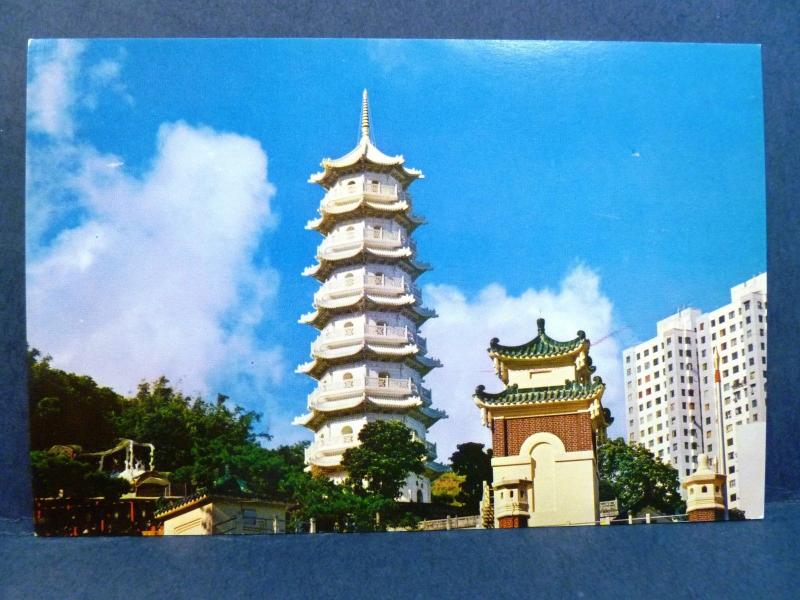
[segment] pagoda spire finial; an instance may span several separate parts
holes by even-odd
[[[361,127],[362,137],[370,138],[370,120],[368,102],[368,96],[367,89],[364,88],[362,96]]]

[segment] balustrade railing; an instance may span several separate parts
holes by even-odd
[[[236,515],[228,519],[214,524],[213,529],[213,535],[250,534],[268,534],[283,533],[285,530],[285,520],[278,518],[265,518]]]
[[[332,201],[350,197],[357,195],[368,194],[372,196],[380,196],[395,199],[403,200],[407,199],[408,195],[399,185],[367,182],[362,181],[334,187],[328,191],[323,200],[323,205]]]
[[[352,326],[346,326],[338,328],[333,327],[323,330],[319,340],[313,345],[327,345],[328,342],[339,339],[366,335],[372,337],[383,337],[410,341],[414,341],[421,347],[425,347],[425,339],[418,336],[414,336],[413,332],[409,330],[407,326],[393,326],[381,324],[370,324],[365,328]]]
[[[359,393],[365,393],[371,390],[378,392],[382,390],[400,395],[408,395],[417,393],[419,389],[424,390],[425,388],[418,388],[417,384],[409,378],[373,377],[326,381],[320,382],[316,390],[309,395],[309,407],[313,408],[319,404],[326,401],[329,396],[342,395],[346,397],[348,392]]]
[[[324,284],[316,294],[321,294],[345,290],[351,290],[356,291],[365,286],[398,291],[409,291],[410,294],[414,291],[404,277],[391,277],[384,275],[378,275],[370,274],[365,277],[342,278],[339,280],[330,281]]]

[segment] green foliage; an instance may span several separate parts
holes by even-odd
[[[461,493],[462,486],[466,478],[453,472],[446,472],[439,476],[432,484],[431,490],[432,502],[454,506],[463,506],[463,503],[457,500],[457,496]]]
[[[266,497],[288,499],[293,497],[293,483],[303,471],[303,444],[284,446],[273,450],[262,447],[259,440],[270,438],[266,433],[257,433],[255,429],[260,417],[258,413],[228,407],[222,395],[214,403],[199,398],[193,399],[173,389],[164,376],[152,383],[141,383],[136,396],[127,400],[107,388],[98,387],[92,379],[51,368],[48,357],[42,358],[38,350],[29,350],[29,384],[31,415],[32,449],[45,450],[55,445],[81,446],[84,451],[97,451],[112,448],[119,437],[155,445],[155,465],[158,470],[171,473],[170,481],[208,487],[228,469],[231,474],[245,481],[253,492]],[[97,471],[95,465],[34,452],[34,487],[37,494],[56,495],[61,488],[66,493],[98,495],[108,475]],[[94,482],[88,488],[83,479]]]
[[[124,399],[110,389],[98,386],[92,378],[66,372],[50,367],[50,356],[42,356],[37,349],[28,349],[28,381],[31,446],[32,450],[46,450],[55,445],[78,444],[88,451],[95,451],[112,447],[118,435],[113,417],[122,410]]]
[[[261,417],[258,413],[244,410],[239,407],[229,408],[221,395],[214,404],[199,398],[193,400],[170,387],[168,381],[163,377],[151,384],[143,383],[118,420],[118,428],[122,436],[152,443],[156,446],[156,465],[157,469],[172,472],[171,481],[184,482],[203,487],[209,487],[226,472],[246,482],[248,488],[258,495],[286,499],[291,497],[292,491],[284,482],[292,472],[303,472],[303,445],[286,446],[273,450],[264,448],[258,441],[271,437],[264,433],[255,433],[255,427]]]
[[[391,501],[399,496],[400,490],[409,473],[422,474],[424,469],[425,446],[419,441],[413,439],[410,428],[397,421],[375,421],[366,424],[359,433],[360,446],[347,449],[344,454],[342,464],[349,474],[348,484],[358,496],[376,496]]]
[[[292,514],[295,518],[306,522],[314,517],[320,531],[373,531],[385,528],[386,523],[380,521],[376,515],[384,512],[393,502],[389,499],[373,494],[366,495],[357,493],[350,487],[336,484],[324,476],[313,476],[303,473],[292,478],[294,487],[294,498],[298,505]]]
[[[64,497],[103,497],[114,500],[119,498],[122,494],[128,492],[130,487],[127,481],[97,470],[96,465],[79,460],[74,460],[63,454],[40,451],[31,451],[31,462],[34,493],[35,497],[58,497],[62,492]]]
[[[620,438],[605,442],[598,450],[598,465],[601,499],[609,499],[618,498],[621,512],[640,514],[646,507],[650,507],[667,515],[684,512],[686,504],[680,499],[678,472],[670,465],[659,460],[646,448],[637,444],[629,446]]]
[[[484,444],[469,442],[457,445],[457,451],[451,455],[450,459],[453,471],[465,478],[456,499],[477,513],[483,493],[483,481],[491,483],[493,475],[491,463],[492,453],[491,449],[484,451]]]
[[[115,424],[120,437],[132,439],[138,442],[155,444],[155,462],[158,470],[172,472],[182,467],[192,464],[192,449],[194,444],[192,428],[192,414],[190,404],[191,399],[172,389],[168,384],[168,380],[163,377],[152,383],[140,383],[136,396],[126,402],[125,410],[115,418]]]

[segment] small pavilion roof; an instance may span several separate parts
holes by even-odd
[[[348,172],[357,166],[371,167],[379,171],[391,171],[401,184],[405,187],[414,180],[423,177],[422,171],[405,167],[403,155],[390,156],[385,154],[376,147],[372,141],[370,133],[370,120],[367,89],[362,94],[361,129],[361,137],[356,147],[346,154],[336,159],[324,158],[321,164],[324,170],[309,177],[309,183],[317,183],[326,188],[330,187],[339,177],[341,171]]]
[[[538,388],[519,388],[514,383],[498,393],[491,393],[485,392],[485,387],[481,385],[476,388],[474,396],[476,403],[480,406],[504,406],[562,402],[574,400],[590,400],[602,396],[605,386],[600,377],[595,375],[592,382],[584,384],[569,381],[565,386],[558,386]]]
[[[579,330],[576,338],[568,341],[558,341],[545,334],[545,321],[542,317],[537,319],[538,335],[530,341],[524,344],[516,346],[502,346],[497,338],[493,338],[488,349],[490,357],[502,360],[520,360],[554,358],[576,354],[583,349],[588,349],[589,343],[584,332]]]

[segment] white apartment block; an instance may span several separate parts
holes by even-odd
[[[763,497],[763,476],[760,481],[743,480],[737,469],[740,462],[749,461],[748,454],[764,450],[737,444],[737,434],[746,424],[766,421],[767,278],[765,272],[731,289],[731,303],[706,313],[690,307],[657,322],[657,337],[623,350],[626,408],[627,442],[642,444],[662,460],[677,468],[681,481],[695,470],[698,455],[704,452],[715,459],[719,452],[719,425],[714,376],[714,351],[718,351],[723,413],[723,441],[728,479],[729,508],[738,508],[747,504],[740,501],[743,495],[748,498]]]

